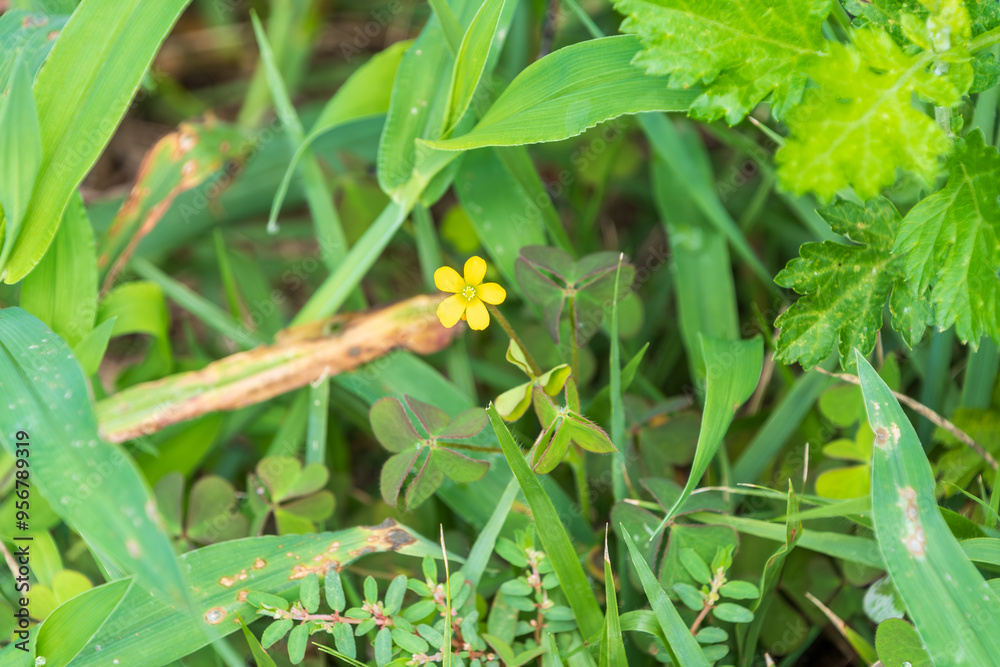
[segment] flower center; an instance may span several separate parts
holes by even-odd
[[[468,301],[472,301],[477,297],[477,293],[475,287],[471,285],[466,285],[461,292],[462,297]]]

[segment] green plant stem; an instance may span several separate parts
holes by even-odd
[[[577,322],[576,313],[575,296],[568,298],[569,306],[569,316],[571,328],[570,342],[571,346],[571,353],[572,373],[574,378],[579,378],[579,353],[577,335]]]
[[[573,446],[577,454],[570,462],[573,469],[577,488],[581,515],[584,519],[584,521],[589,523],[591,512],[590,501],[587,493],[588,485],[586,470],[586,460],[584,452],[575,444]]]
[[[527,362],[531,368],[533,374],[537,377],[542,375],[542,371],[540,367],[534,359],[523,342],[514,330],[507,319],[504,317],[497,307],[491,304],[485,304],[490,312],[507,334],[511,340],[519,346],[523,353]]]

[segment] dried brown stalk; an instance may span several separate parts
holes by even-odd
[[[445,348],[462,328],[444,329],[434,313],[443,296],[421,295],[384,308],[339,316],[320,323],[287,329],[278,336],[276,343],[225,357],[197,371],[173,375],[159,380],[133,386],[102,401],[96,406],[102,437],[113,442],[120,442],[156,432],[170,425],[216,411],[233,410],[262,402],[315,381],[354,369],[395,349],[405,349],[421,354],[429,354]]]

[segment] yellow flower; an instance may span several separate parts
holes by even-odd
[[[441,267],[435,271],[434,280],[436,287],[442,291],[455,293],[440,304],[437,310],[437,314],[444,327],[452,328],[459,320],[467,320],[471,329],[482,330],[489,326],[490,319],[486,304],[496,305],[502,303],[506,296],[505,290],[497,283],[482,283],[487,269],[486,261],[477,256],[472,256],[466,263],[464,269],[464,277],[450,267]]]

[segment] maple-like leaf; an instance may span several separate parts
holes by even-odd
[[[974,347],[984,334],[1000,340],[1000,282],[996,273],[1000,267],[1000,154],[995,147],[986,144],[981,131],[976,131],[956,141],[955,152],[949,163],[949,178],[944,188],[924,199],[911,209],[903,221],[893,251],[906,254],[906,274],[915,296],[921,296],[929,289],[937,327],[944,329],[954,325],[959,337]]]
[[[816,85],[806,91],[800,104],[789,113],[786,120],[791,133],[787,143],[776,155],[783,186],[799,195],[811,190],[825,200],[841,189],[852,185],[861,199],[868,199],[895,181],[897,167],[911,172],[930,183],[938,170],[938,158],[950,150],[950,143],[933,119],[912,104],[913,94],[940,106],[948,107],[958,102],[963,92],[951,77],[933,72],[934,54],[930,52],[912,55],[900,48],[887,33],[866,28],[854,31],[853,45],[830,43],[830,57],[807,68]]]
[[[615,8],[626,16],[620,30],[638,35],[646,49],[634,60],[651,74],[670,75],[670,86],[687,88],[704,84],[706,91],[691,105],[690,114],[706,120],[725,118],[730,125],[739,122],[760,102],[770,95],[774,113],[779,117],[800,99],[806,79],[802,68],[826,50],[827,43],[820,30],[832,6],[831,0],[616,0]]]
[[[874,348],[876,333],[881,329],[883,308],[892,294],[893,326],[903,334],[909,345],[915,344],[922,336],[927,315],[920,299],[911,299],[904,284],[903,257],[890,254],[900,217],[892,202],[878,196],[863,206],[845,201],[838,201],[820,211],[834,232],[845,236],[857,245],[846,245],[833,242],[807,243],[800,247],[800,257],[792,260],[774,279],[780,285],[804,295],[777,319],[776,326],[781,329],[777,344],[779,360],[786,363],[799,362],[806,368],[812,367],[837,350],[843,364],[850,365],[852,347],[856,347],[866,354]]]

